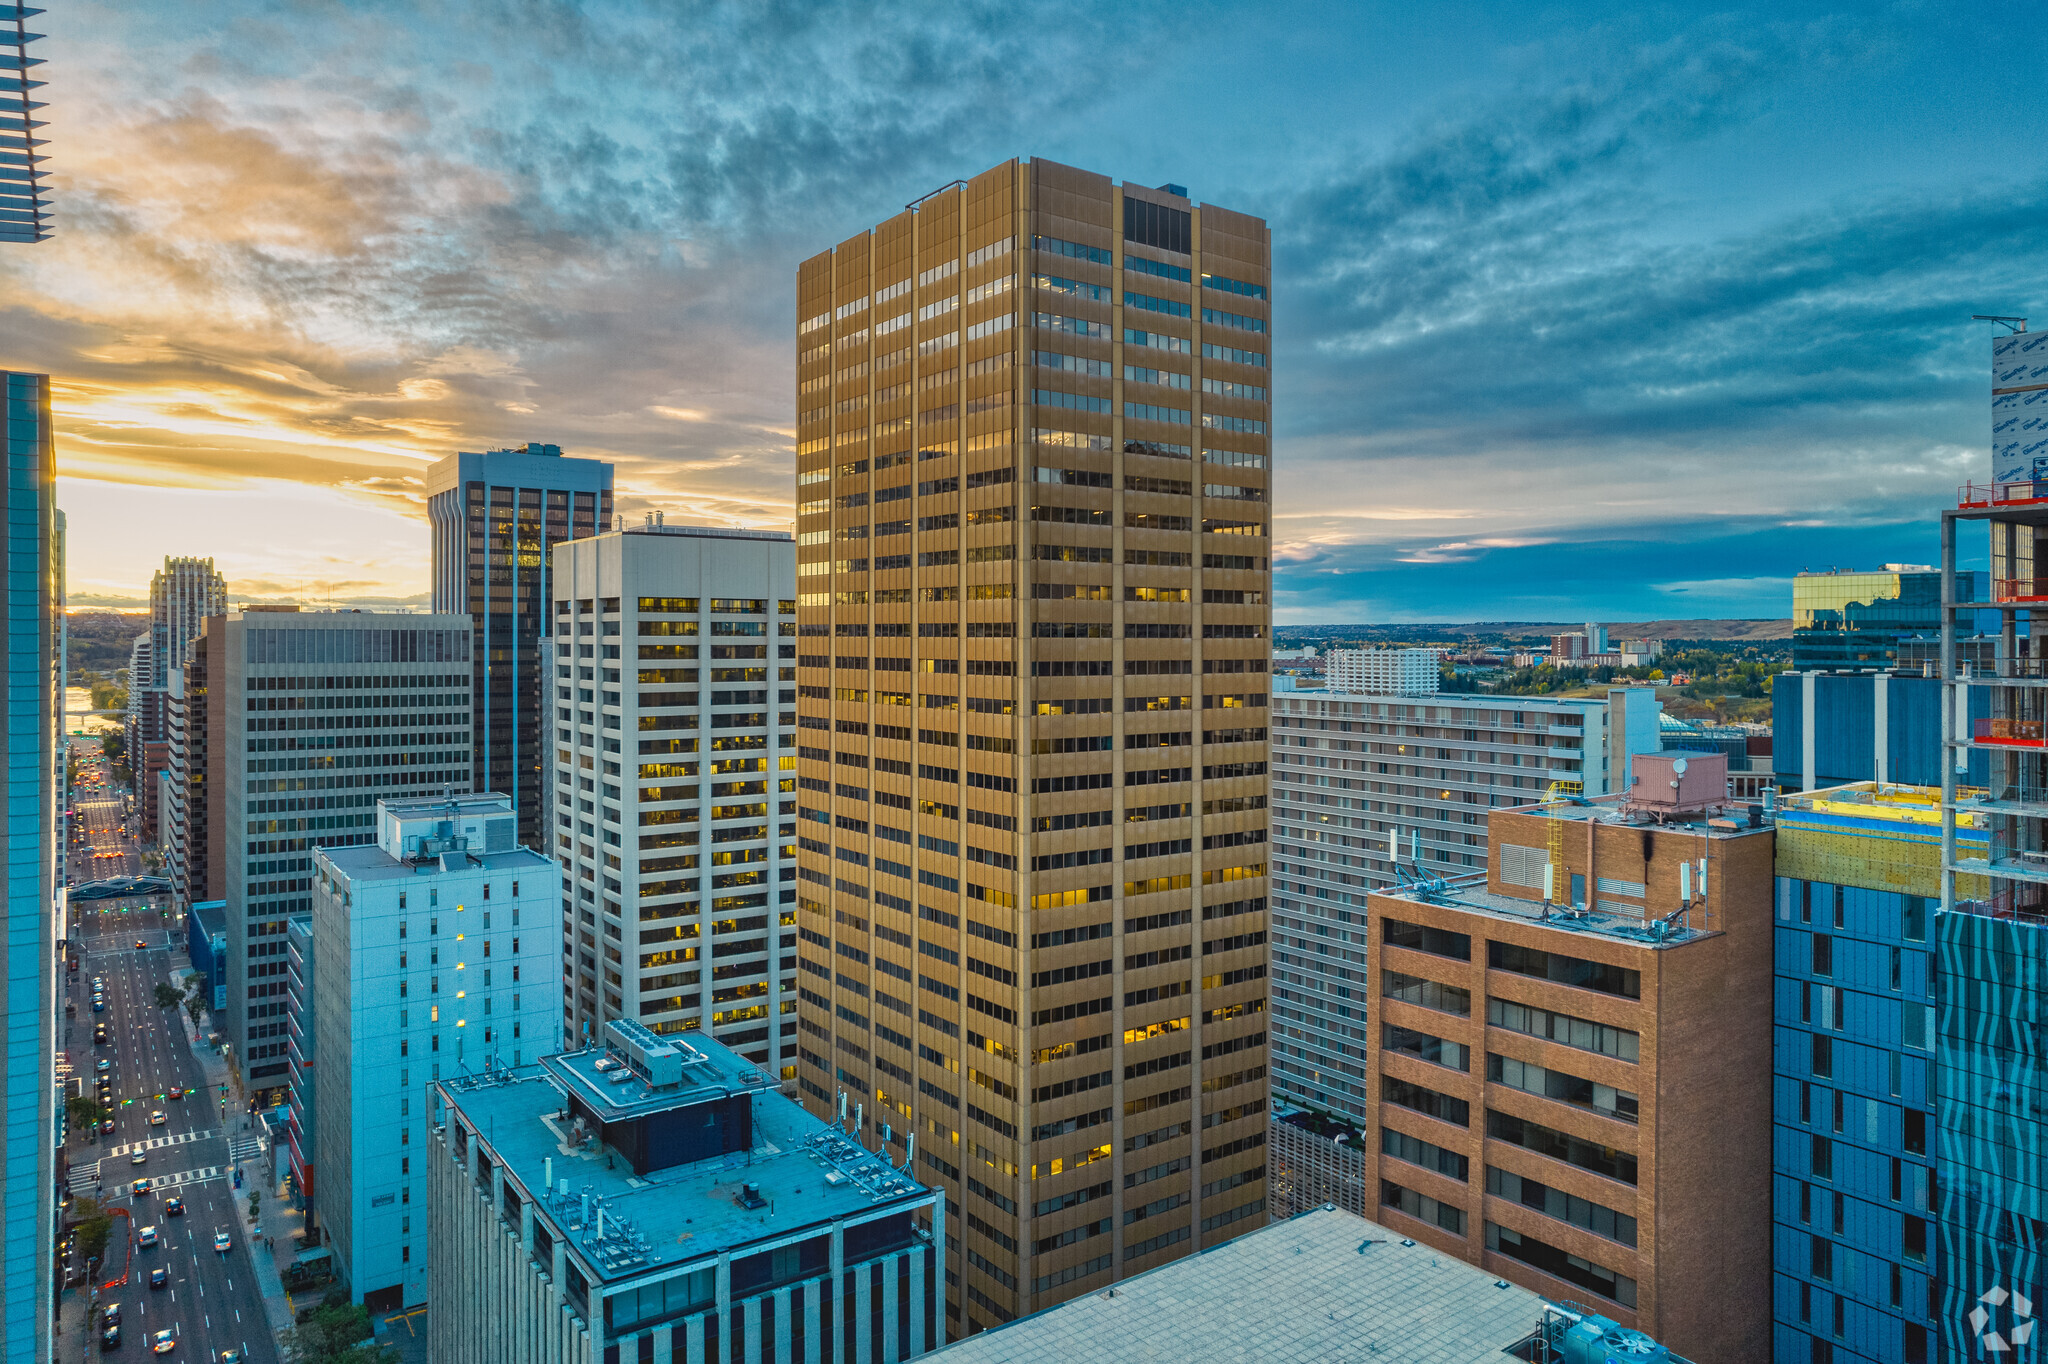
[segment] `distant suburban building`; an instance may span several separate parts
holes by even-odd
[[[787,533],[669,526],[650,518],[647,524],[564,544],[554,551],[552,634],[542,644],[552,702],[551,843],[564,868],[564,908],[574,939],[564,941],[564,1034],[573,1044],[595,1039],[605,1019],[626,1017],[660,1033],[702,1030],[782,1078],[794,1079],[796,1050],[796,590],[794,541]]]
[[[1318,1207],[1200,1254],[1174,1261],[1120,1282],[1111,1293],[1093,1294],[948,1346],[938,1364],[1007,1364],[1022,1360],[1085,1364],[1125,1364],[1139,1360],[1236,1361],[1337,1361],[1382,1357],[1405,1364],[1469,1364],[1496,1359],[1643,1360],[1647,1364],[1685,1364],[1684,1360],[1590,1308],[1553,1302],[1410,1238],[1401,1230],[1334,1208]]]
[[[62,817],[61,564],[56,543],[55,460],[48,375],[0,371],[0,395],[5,404],[0,440],[10,470],[4,497],[7,514],[6,673],[7,677],[6,930],[4,941],[6,1050],[0,1068],[9,1120],[0,1134],[0,1171],[5,1190],[0,1219],[0,1360],[42,1363],[53,1357],[56,1155],[57,943],[62,903],[57,897],[57,841]]]
[[[284,1098],[286,1075],[285,919],[312,909],[312,851],[374,843],[377,799],[463,789],[469,778],[470,623],[467,617],[301,612],[291,607],[250,608],[209,619],[183,670],[171,768],[183,786],[172,815],[171,861],[189,894],[228,902],[229,960],[224,1028],[251,1098],[261,1108]]]
[[[321,1157],[314,1205],[352,1295],[377,1313],[426,1301],[428,1250],[424,1173],[412,1164],[427,1154],[430,1132],[444,1120],[437,1081],[516,1068],[559,1045],[560,896],[555,863],[517,843],[515,812],[509,798],[495,794],[378,799],[374,846],[320,847],[313,858],[312,934],[317,946],[312,987],[315,1044],[321,1067],[315,1138]]]
[[[943,1198],[843,1129],[811,1115],[778,1092],[775,1078],[708,1037],[659,1036],[628,1020],[608,1020],[596,1046],[506,1071],[446,1077],[435,1085],[445,1120],[423,1139],[433,1254],[427,1348],[435,1364],[600,1364],[604,1361],[893,1364],[918,1357],[943,1341],[948,1209]]]
[[[1605,699],[1305,694],[1277,686],[1273,696],[1273,1006],[1277,1045],[1272,1062],[1275,1098],[1365,1125],[1374,1111],[1365,1080],[1365,1056],[1373,1047],[1367,1009],[1373,986],[1364,972],[1367,896],[1397,881],[1388,840],[1397,842],[1401,869],[1412,875],[1474,875],[1487,864],[1490,816],[1542,800],[1556,782],[1566,791],[1596,798],[1628,790],[1634,756],[1659,752],[1661,707],[1652,688],[1610,688]]]
[[[1771,1022],[1765,1011],[1729,1005],[1772,997],[1773,830],[1760,819],[1718,817],[1726,777],[1712,754],[1683,771],[1676,756],[1641,755],[1631,796],[1495,813],[1487,875],[1411,883],[1372,896],[1363,975],[1380,1011],[1364,1054],[1373,1118],[1364,1182],[1387,1226],[1549,1297],[1573,1299],[1703,1360],[1752,1359],[1769,1330],[1771,1174],[1762,1158],[1771,1136]]]
[[[1326,657],[1323,669],[1326,691],[1334,693],[1363,694],[1424,694],[1437,692],[1440,680],[1440,650],[1411,647],[1407,649],[1333,649]]]
[[[432,532],[432,610],[471,618],[475,650],[468,661],[473,708],[473,772],[463,785],[510,795],[520,815],[520,839],[527,847],[546,848],[548,839],[543,813],[548,755],[547,710],[539,653],[550,610],[551,550],[563,541],[594,535],[612,526],[613,467],[604,461],[563,457],[560,446],[532,443],[521,447],[447,456],[427,470],[425,489]]]

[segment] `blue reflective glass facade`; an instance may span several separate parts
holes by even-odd
[[[2044,1024],[2048,1024],[2048,924],[1959,912],[1936,916],[1943,990],[1939,1014],[1937,1064],[1941,1119],[1937,1136],[1942,1355],[1943,1360],[2012,1359],[1991,1341],[2011,1345],[2015,1325],[2029,1333],[2013,1299],[2023,1295],[2035,1315],[2048,1311],[2048,1281],[2044,1281],[2042,1249],[2048,1234],[2044,1181],[2048,1181],[2048,1073],[2043,1066]]]
[[[56,917],[53,899],[56,738],[57,734],[55,568],[52,552],[54,468],[47,375],[0,372],[0,396],[4,396],[7,560],[4,734],[6,870],[4,1128],[0,1128],[0,1176],[4,1176],[4,1207],[0,1207],[0,1360],[42,1363],[50,1357],[56,1169],[55,1137]]]
[[[1780,876],[1776,886],[1773,1173],[1774,1360],[1931,1364],[1929,1317],[1932,1172],[1928,1135],[1933,1076],[1933,957],[1927,937],[1934,903],[1926,897]]]

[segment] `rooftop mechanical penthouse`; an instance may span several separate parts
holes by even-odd
[[[442,1364],[607,1364],[617,1361],[840,1361],[887,1364],[916,1357],[939,1343],[944,1201],[891,1161],[780,1095],[772,1077],[710,1038],[665,1038],[630,1020],[603,1024],[604,1046],[543,1058],[539,1065],[441,1082],[448,1120],[431,1144],[432,1294],[430,1357]]]

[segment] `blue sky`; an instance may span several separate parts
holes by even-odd
[[[2043,17],[2021,3],[1755,8],[1362,4],[872,5],[222,0],[137,6],[55,0],[40,21],[60,237],[0,254],[0,364],[57,375],[76,587],[109,600],[135,594],[162,553],[214,554],[237,591],[404,601],[426,585],[419,469],[444,451],[537,439],[616,461],[624,509],[771,526],[789,517],[795,262],[938,185],[1012,155],[1040,155],[1267,216],[1275,231],[1276,617],[1281,623],[1785,615],[1795,570],[1931,558],[1935,510],[1986,463],[1989,330],[1970,313],[2048,313]]]

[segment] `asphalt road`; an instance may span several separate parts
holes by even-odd
[[[278,1357],[233,1199],[246,1199],[254,1183],[237,1192],[230,1183],[237,1148],[246,1160],[254,1149],[236,1111],[224,1116],[218,1091],[189,1092],[203,1081],[179,1011],[158,1006],[154,987],[188,968],[153,901],[105,901],[82,906],[73,927],[81,964],[66,986],[78,1012],[67,1016],[67,1056],[91,1094],[98,1061],[108,1060],[116,1127],[112,1134],[72,1134],[70,1183],[75,1193],[93,1193],[96,1174],[106,1207],[126,1209],[98,1275],[102,1301],[121,1304],[121,1355],[145,1356],[154,1333],[168,1328],[177,1334],[170,1360],[214,1361],[224,1349],[244,1350],[245,1358],[267,1364]],[[135,849],[119,836],[119,798],[96,800],[83,788],[75,804],[100,854],[77,871],[77,879],[134,871]],[[96,974],[104,979],[106,1011],[91,1013],[91,981]],[[156,1226],[160,1244],[146,1249],[135,1244],[141,1228]],[[134,1195],[132,1180],[166,1181],[162,1189]],[[225,1254],[213,1248],[216,1230],[228,1231],[233,1245]],[[167,1286],[150,1289],[150,1270],[167,1268]],[[183,1216],[165,1215],[167,1197],[183,1198]],[[93,1024],[106,1023],[108,1042],[94,1045]],[[182,1100],[167,1098],[172,1086],[188,1092]],[[155,1110],[166,1115],[162,1126],[149,1123]]]

